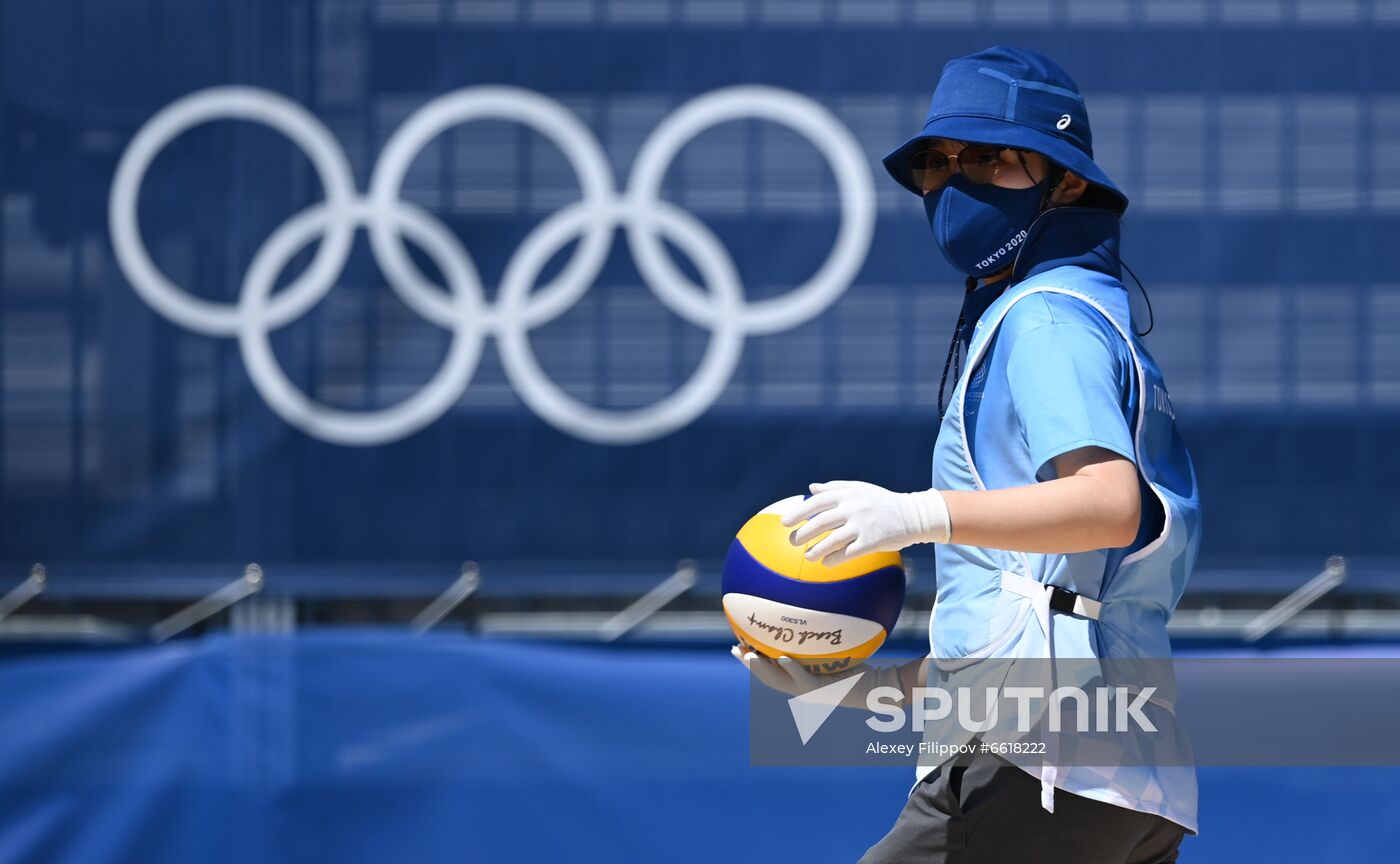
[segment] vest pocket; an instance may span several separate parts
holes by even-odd
[[[992,608],[999,610],[1003,609],[1004,598],[1008,596],[1013,597],[1017,602],[1008,622],[999,632],[991,635],[987,642],[980,647],[963,652],[945,656],[938,638],[937,619],[936,613],[931,622],[933,657],[939,668],[950,671],[960,668],[978,660],[1000,656],[1000,651],[1020,634],[1032,612],[1031,603],[1025,598],[1003,592]],[[1002,571],[995,571],[999,580]]]

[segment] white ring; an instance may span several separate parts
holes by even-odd
[[[658,220],[664,233],[696,263],[702,278],[712,290],[721,311],[712,330],[712,340],[691,378],[676,391],[652,405],[628,410],[608,410],[583,403],[560,388],[544,373],[531,349],[526,328],[518,327],[532,282],[552,256],[593,219],[608,219],[608,224],[638,218],[639,214],[619,208],[604,214],[573,204],[546,221],[526,239],[506,269],[498,300],[500,354],[505,370],[525,402],[539,415],[558,428],[582,439],[605,444],[630,444],[659,437],[684,426],[706,411],[727,385],[740,358],[744,339],[741,316],[743,300],[737,272],[724,247],[702,223],[671,205],[661,203],[647,215]]]
[[[558,103],[531,91],[513,87],[492,86],[460,89],[431,100],[402,124],[385,145],[371,179],[369,195],[378,213],[390,213],[401,199],[402,185],[412,162],[433,138],[452,126],[479,119],[514,120],[544,135],[556,144],[571,164],[579,179],[584,207],[601,209],[610,205],[615,196],[610,166],[594,135],[575,116]],[[525,318],[531,328],[549,322],[579,300],[604,266],[610,247],[610,228],[601,221],[589,226],[569,262],[554,279],[536,294]],[[371,244],[380,265],[405,302],[419,314],[445,327],[451,327],[451,302],[426,279],[378,219],[370,224]]]
[[[795,327],[819,315],[846,290],[864,261],[874,229],[875,205],[869,168],[857,142],[836,117],[815,101],[792,92],[770,87],[747,85],[717,90],[689,100],[661,123],[643,145],[636,158],[628,185],[628,201],[636,211],[649,211],[657,202],[666,171],[685,143],[716,124],[751,117],[781,123],[807,138],[829,162],[837,183],[842,211],[841,222],[832,252],[808,281],[786,294],[749,303],[742,311],[745,333],[768,334]],[[699,289],[676,268],[656,234],[645,221],[631,221],[627,239],[638,267],[663,300],[694,325],[709,327],[716,324],[716,312]]]
[[[138,218],[139,189],[154,158],[170,141],[191,127],[215,120],[238,119],[261,123],[285,134],[307,154],[320,178],[333,218],[309,268],[270,301],[268,312],[271,327],[277,328],[304,314],[331,290],[351,251],[355,227],[342,216],[357,196],[349,163],[329,130],[313,115],[295,103],[269,91],[244,87],[217,87],[195,92],[175,101],[156,114],[134,136],[117,166],[109,201],[109,230],[117,262],[138,294],[162,316],[193,331],[212,336],[232,336],[239,331],[238,306],[198,298],[178,288],[155,266],[141,237]]]
[[[434,259],[452,290],[452,342],[442,367],[421,390],[398,404],[371,411],[355,411],[332,408],[308,398],[287,376],[274,355],[270,340],[271,306],[266,302],[278,275],[293,255],[339,217],[325,204],[306,209],[278,228],[257,252],[244,280],[239,305],[239,343],[250,378],[270,407],[288,423],[314,436],[334,443],[365,446],[393,441],[408,436],[438,419],[460,398],[475,370],[484,341],[480,327],[482,299],[479,277],[449,230],[419,208],[400,203],[392,218]],[[349,211],[347,224],[369,224],[383,214],[371,214],[369,205],[361,204]]]

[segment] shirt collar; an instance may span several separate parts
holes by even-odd
[[[1119,213],[1104,209],[1067,206],[1046,210],[1033,222],[1014,264],[1011,276],[993,283],[977,286],[970,281],[963,302],[960,336],[965,348],[969,346],[976,324],[981,316],[1006,289],[1041,273],[1064,266],[1074,266],[1106,274],[1116,279],[1121,279],[1118,251],[1120,236]]]
[[[1120,236],[1119,214],[1106,209],[1067,206],[1053,208],[1043,213],[1032,223],[1020,253],[1013,264],[1013,275],[1005,281],[1008,287],[1043,272],[1063,266],[1075,266],[1109,275],[1115,279],[1122,279],[1118,251]]]

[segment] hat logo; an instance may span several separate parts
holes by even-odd
[[[1071,116],[1065,113],[1056,123],[1056,128],[1060,130],[1064,130],[1068,128],[1071,122]]]

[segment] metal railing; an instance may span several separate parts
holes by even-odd
[[[731,638],[730,626],[719,606],[717,585],[713,595],[693,592],[701,582],[701,564],[682,559],[663,577],[635,595],[621,610],[592,607],[608,605],[618,597],[532,596],[529,601],[502,602],[500,596],[511,597],[508,588],[491,601],[479,600],[486,578],[478,561],[463,562],[455,579],[428,593],[428,580],[419,577],[416,596],[430,599],[399,624],[424,635],[452,617],[457,628],[488,638],[555,639],[598,641],[723,641]],[[259,564],[249,563],[238,577],[201,595],[148,625],[124,623],[76,606],[60,614],[33,612],[36,600],[62,580],[41,563],[32,566],[26,578],[0,596],[0,640],[17,641],[51,639],[82,641],[160,642],[208,628],[226,611],[228,631],[238,635],[286,634],[295,631],[306,607],[325,602],[325,596],[266,590],[270,577]],[[1346,558],[1333,555],[1318,574],[1270,605],[1267,592],[1218,593],[1205,598],[1189,595],[1168,626],[1173,638],[1236,641],[1246,645],[1268,639],[1400,639],[1400,605],[1395,596],[1367,595],[1365,589],[1347,596],[1348,603],[1325,603],[1348,581],[1352,570]],[[917,602],[933,590],[915,592],[890,637],[895,640],[922,641],[930,610]],[[361,597],[361,603],[406,605],[411,597]],[[686,608],[675,608],[678,600],[690,594]],[[1369,585],[1378,584],[1376,571],[1369,570]],[[334,617],[322,617],[320,623],[338,624]],[[1280,580],[1273,579],[1267,586],[1276,590]]]

